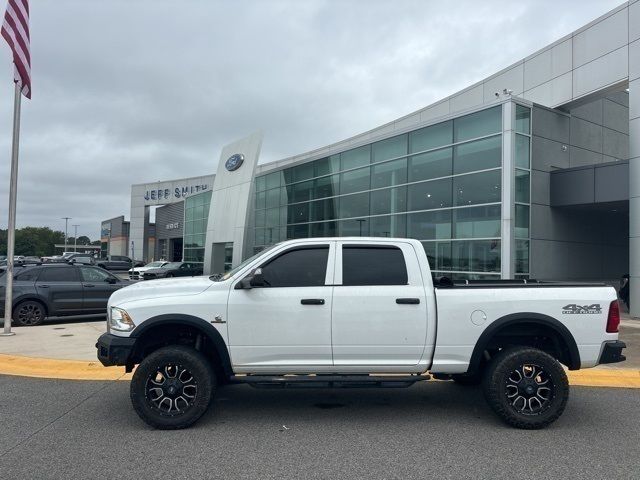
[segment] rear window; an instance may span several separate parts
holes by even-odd
[[[41,272],[38,278],[38,282],[74,282],[78,281],[77,274],[77,269],[69,266],[70,267],[55,267],[51,268],[47,267],[41,269]]]
[[[390,246],[368,246],[344,245],[342,250],[343,264],[343,286],[395,285],[407,285],[408,281],[407,271],[403,253],[399,248]]]

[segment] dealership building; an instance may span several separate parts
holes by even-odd
[[[536,278],[540,279],[615,280],[629,272],[636,317],[640,312],[640,238],[640,1],[630,1],[561,39],[489,77],[427,107],[353,137],[294,157],[258,165],[262,135],[256,133],[223,147],[215,174],[132,186],[130,220],[119,217],[102,222],[103,254],[126,254],[143,260],[160,259],[203,262],[205,273],[222,272],[268,246],[286,239],[329,236],[409,237],[421,240],[435,273],[461,279]],[[155,223],[149,223],[150,208],[156,207]]]

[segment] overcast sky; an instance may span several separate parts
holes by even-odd
[[[423,107],[492,74],[569,33],[622,3],[618,0],[527,1],[327,0],[130,1],[102,0],[30,0],[33,100],[23,100],[17,226],[44,226],[64,230],[64,216],[74,217],[70,224],[79,224],[78,234],[98,239],[100,220],[124,214],[129,217],[130,184],[215,173],[222,146],[259,128],[265,133],[260,164],[317,148],[375,127]],[[0,38],[0,227],[6,228],[8,198],[13,96],[13,69],[8,46]]]

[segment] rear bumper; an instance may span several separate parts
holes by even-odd
[[[117,366],[126,365],[130,357],[136,341],[136,338],[120,337],[107,333],[100,336],[96,344],[97,352],[97,356],[100,362],[105,366]]]
[[[622,341],[616,340],[617,341],[606,342],[602,350],[598,363],[603,364],[618,363],[626,360],[626,356],[622,354],[622,350],[626,348],[626,344]]]

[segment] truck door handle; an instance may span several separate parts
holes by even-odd
[[[83,284],[84,287],[93,287],[96,285],[92,284]]]
[[[397,304],[420,304],[420,299],[418,298],[397,298],[396,301]]]
[[[323,299],[301,299],[301,304],[304,305],[323,305],[325,304],[325,300]]]
[[[37,286],[40,288],[49,288],[49,285],[43,284]]]

